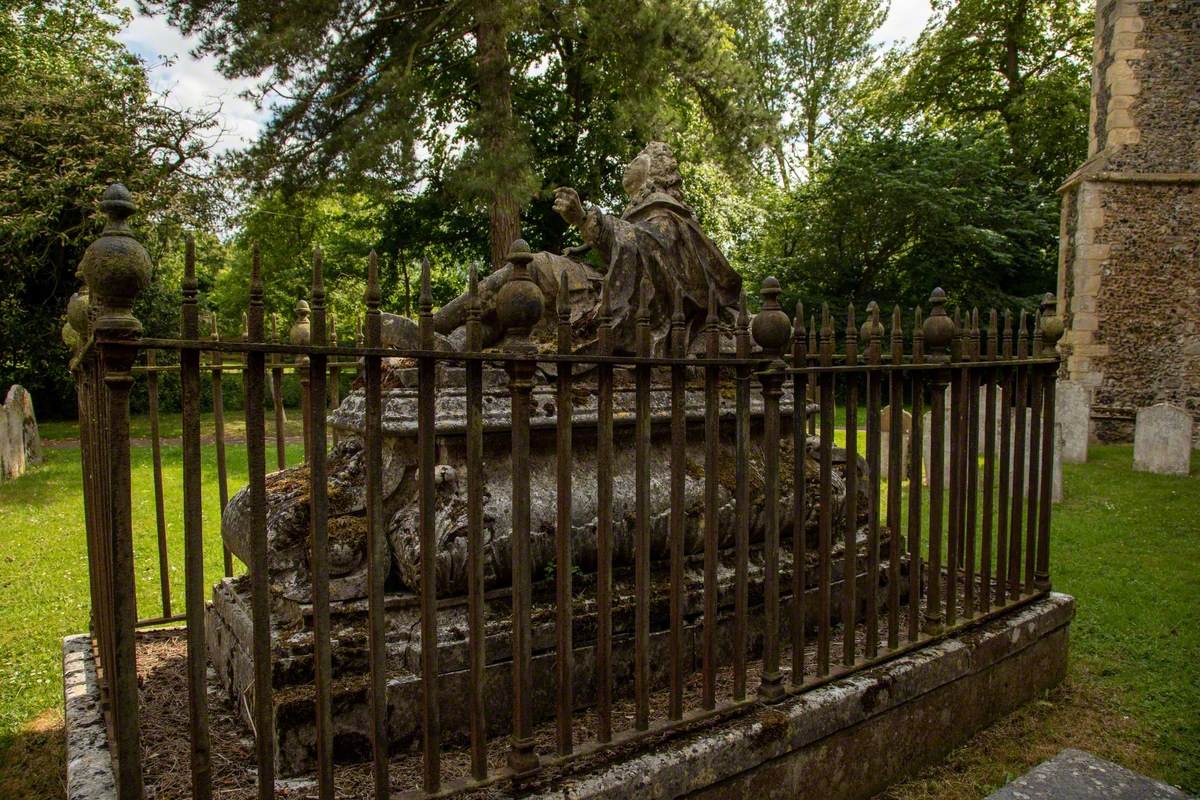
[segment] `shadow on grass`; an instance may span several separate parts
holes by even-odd
[[[65,752],[62,709],[53,708],[47,710],[12,734],[0,735],[0,798],[36,798],[48,800],[58,800],[66,796],[64,765]]]

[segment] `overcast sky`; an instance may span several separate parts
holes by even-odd
[[[189,53],[195,41],[182,36],[162,18],[138,15],[133,0],[122,0],[122,4],[132,10],[135,15],[131,25],[118,37],[150,66],[151,82],[156,91],[168,93],[172,103],[178,107],[205,108],[221,105],[221,119],[224,131],[218,144],[219,151],[241,147],[253,140],[270,114],[270,109],[256,110],[252,104],[238,96],[252,82],[226,80],[216,71],[214,58],[195,59]],[[899,40],[913,41],[920,32],[931,12],[928,0],[892,0],[889,15],[876,37],[881,43],[890,44]],[[165,57],[175,62],[166,67],[161,63]]]

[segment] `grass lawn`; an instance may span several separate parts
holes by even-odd
[[[1173,478],[1132,473],[1130,447],[1096,447],[1087,465],[1066,465],[1066,501],[1054,510],[1053,566],[1054,588],[1076,595],[1080,606],[1073,628],[1071,670],[1067,684],[1006,719],[952,754],[946,763],[888,791],[890,798],[978,798],[1065,746],[1082,747],[1196,792],[1200,790],[1200,683],[1194,675],[1200,647],[1196,608],[1200,585],[1200,476]],[[0,758],[0,797],[63,797],[60,639],[87,627],[88,587],[77,448],[49,450],[47,462],[20,480],[0,484]],[[148,446],[132,450],[139,610],[146,616],[162,613],[158,585],[153,485]],[[183,609],[180,448],[163,447],[173,609]],[[214,449],[205,447],[204,480],[207,584],[221,575]],[[245,483],[245,449],[230,445],[228,457],[231,492]],[[289,463],[299,462],[300,445],[290,445]],[[164,415],[163,436],[174,434]]]

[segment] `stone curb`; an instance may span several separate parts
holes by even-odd
[[[633,796],[641,798],[673,798],[696,792],[750,770],[781,755],[801,749],[835,733],[911,701],[946,684],[974,674],[1029,647],[1057,629],[1069,624],[1075,613],[1075,598],[1056,593],[1007,617],[1003,617],[958,638],[947,639],[860,674],[853,675],[715,729],[705,731],[592,773],[536,796],[543,798],[569,798],[573,800],[621,800]]]
[[[90,636],[86,633],[64,637],[62,645],[64,682],[64,701],[67,797],[71,800],[109,800],[117,796],[104,714],[99,704],[100,694]]]

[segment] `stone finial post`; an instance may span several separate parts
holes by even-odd
[[[755,342],[770,360],[768,369],[759,374],[764,405],[764,499],[766,511],[764,550],[764,588],[765,630],[763,650],[763,668],[758,694],[763,700],[776,700],[784,694],[780,663],[779,540],[780,534],[779,483],[780,398],[786,367],[782,354],[792,335],[792,324],[778,302],[782,289],[777,279],[769,277],[764,280],[760,292],[763,306],[751,323],[751,332]]]
[[[1053,355],[1058,358],[1057,343],[1064,336],[1065,328],[1063,321],[1057,310],[1057,299],[1053,293],[1047,293],[1043,296],[1040,306],[1040,337],[1043,357]]]
[[[537,349],[530,338],[531,330],[541,318],[545,307],[545,300],[542,292],[527,271],[533,256],[527,243],[521,239],[513,241],[507,261],[512,265],[512,272],[509,279],[499,291],[496,298],[496,312],[501,327],[504,332],[504,350],[512,352],[533,352]]]
[[[957,327],[954,322],[947,314],[945,310],[946,294],[940,287],[934,289],[930,296],[930,303],[931,307],[929,315],[923,322],[923,342],[933,360],[945,360],[947,347],[955,337],[957,332]]]
[[[107,390],[98,423],[107,433],[108,504],[107,510],[112,559],[109,576],[113,586],[111,617],[114,662],[108,667],[116,751],[119,755],[117,781],[120,797],[141,797],[143,793],[135,638],[137,614],[132,529],[129,423],[129,396],[133,381],[130,371],[139,351],[128,343],[142,332],[142,327],[131,311],[138,294],[150,284],[151,264],[144,247],[135,239],[126,220],[137,210],[129,192],[122,184],[113,184],[105,191],[99,206],[109,219],[102,233],[85,251],[78,270],[84,275],[97,314],[91,327],[97,341],[103,380]]]
[[[120,183],[110,185],[104,193],[99,206],[109,219],[99,238],[88,247],[84,254],[80,267],[99,312],[94,328],[96,333],[106,338],[131,338],[140,334],[143,326],[132,314],[132,307],[138,295],[149,285],[152,268],[147,252],[134,236],[127,220],[137,209],[128,190]]]

